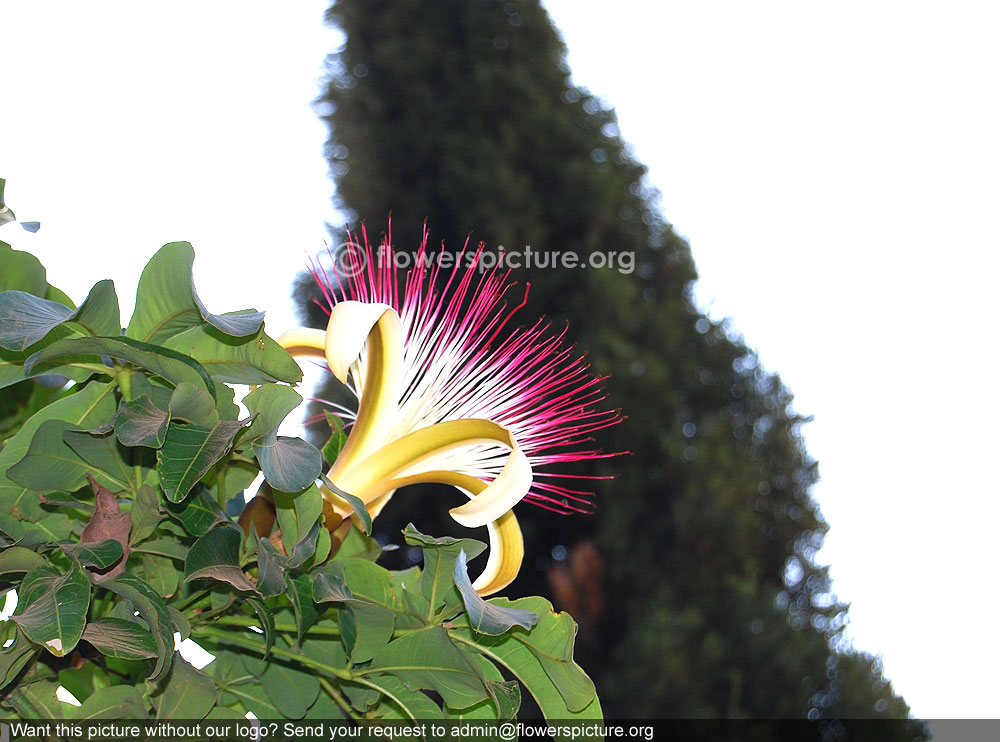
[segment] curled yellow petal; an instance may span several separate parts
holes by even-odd
[[[325,331],[311,328],[295,328],[282,334],[277,340],[278,344],[293,356],[325,358],[325,341],[326,335]]]
[[[385,445],[367,458],[348,468],[338,477],[330,476],[338,487],[359,497],[367,504],[394,488],[391,480],[421,474],[421,465],[430,462],[434,471],[432,458],[464,447],[499,443],[511,449],[500,474],[467,504],[449,511],[455,521],[468,527],[479,527],[496,520],[523,498],[531,486],[532,473],[530,464],[511,433],[505,428],[489,420],[475,419],[448,420],[412,432]]]

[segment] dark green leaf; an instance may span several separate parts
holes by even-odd
[[[147,715],[146,707],[141,695],[134,686],[126,685],[117,685],[98,689],[84,701],[73,717],[78,721],[94,719],[144,719]]]
[[[240,422],[219,421],[210,427],[170,423],[164,445],[157,453],[157,465],[161,486],[167,498],[175,503],[184,499],[194,486],[231,447],[235,436],[243,426]]]
[[[19,600],[17,612],[13,619],[29,639],[44,646],[55,656],[61,657],[71,652],[78,642],[83,632],[91,595],[89,578],[75,560],[66,574],[62,575],[53,567],[38,567],[26,575],[19,590]]]
[[[165,509],[182,524],[187,532],[195,536],[202,536],[210,530],[216,523],[229,520],[226,515],[219,507],[216,500],[211,497],[204,486],[196,486],[192,494],[181,503],[164,503]]]
[[[343,429],[343,422],[341,418],[328,412],[324,412],[325,416],[327,422],[331,429],[331,435],[322,449],[324,459],[328,465],[333,465],[339,456],[341,451],[346,443],[347,436]]]
[[[275,633],[274,620],[273,613],[261,599],[249,595],[245,600],[254,610],[260,621],[265,640],[265,647],[262,659],[266,660],[274,643]]]
[[[116,490],[133,490],[137,485],[132,480],[135,471],[125,462],[126,450],[111,433],[95,434],[85,431],[69,430],[63,433],[63,441],[85,462],[90,466],[90,471],[97,480]]]
[[[64,710],[69,710],[68,706],[59,701],[56,695],[58,685],[53,682],[44,680],[30,683],[21,683],[13,689],[5,701],[15,708],[22,719],[57,720],[64,718]]]
[[[83,566],[91,567],[101,570],[107,569],[122,560],[123,552],[121,543],[112,539],[90,544],[72,544],[66,547],[67,552],[78,559]]]
[[[212,579],[228,583],[239,590],[254,591],[254,586],[247,578],[240,567],[239,552],[243,531],[234,525],[225,524],[214,528],[196,541],[189,551],[185,566],[185,582],[197,579]]]
[[[311,627],[315,624],[319,617],[319,612],[314,601],[312,593],[312,580],[306,575],[295,576],[286,572],[285,577],[288,598],[292,603],[294,609],[297,633],[296,645],[301,646],[302,639]]]
[[[40,650],[37,646],[25,637],[21,632],[17,631],[15,635],[14,642],[11,646],[0,649],[0,691],[12,683],[27,664]]]
[[[316,603],[349,601],[354,600],[353,594],[344,579],[342,572],[338,574],[332,570],[316,573],[313,578],[313,596]]]
[[[164,341],[165,346],[196,359],[219,381],[241,384],[263,384],[271,382],[297,383],[302,377],[301,369],[288,353],[261,329],[254,336],[238,338],[232,337],[207,324],[200,324]]]
[[[313,446],[302,439],[275,435],[273,431],[253,442],[253,449],[267,481],[274,489],[286,492],[298,492],[308,487],[321,473],[323,461],[321,453]]]
[[[170,719],[201,720],[214,706],[217,699],[216,685],[211,678],[193,667],[178,654],[173,659],[170,671],[160,693],[153,698],[157,719]]]
[[[323,500],[318,487],[311,483],[305,490],[293,493],[274,490],[272,494],[278,524],[281,530],[282,540],[286,553],[292,554],[297,544],[307,535],[319,520],[323,510]]]
[[[286,557],[278,552],[267,538],[258,540],[258,576],[256,586],[256,591],[265,597],[271,597],[283,593],[286,588],[284,577],[288,563]]]
[[[83,639],[107,656],[130,660],[150,659],[157,656],[157,647],[153,636],[146,627],[129,620],[111,617],[105,617],[86,625],[82,635]]]
[[[396,676],[412,690],[424,689],[436,691],[450,708],[460,709],[472,706],[488,697],[484,681],[474,661],[452,643],[443,629],[437,625],[424,630],[397,638],[391,642],[376,655],[371,664],[371,669],[390,673]]]
[[[486,601],[475,591],[468,576],[465,551],[461,550],[454,564],[454,581],[460,592],[467,612],[470,624],[477,632],[490,635],[501,635],[516,625],[530,631],[538,621],[538,615],[530,610],[504,608]]]
[[[24,363],[25,372],[30,372],[36,365],[67,357],[84,356],[95,356],[98,361],[103,356],[144,368],[175,386],[183,382],[203,386],[214,395],[214,385],[204,368],[193,359],[167,348],[136,341],[126,337],[106,338],[80,337],[60,340],[33,354]]]
[[[173,628],[169,612],[162,598],[146,583],[137,577],[126,572],[112,579],[102,582],[102,587],[116,593],[130,602],[146,623],[152,633],[157,649],[157,660],[149,680],[154,681],[160,679],[168,672],[173,656]]]
[[[160,519],[159,499],[156,491],[148,485],[143,485],[137,490],[130,513],[131,523],[130,545],[134,545],[151,535]]]
[[[143,446],[155,448],[161,447],[165,440],[170,416],[167,410],[157,407],[148,396],[143,396],[122,405],[114,424],[115,435],[122,444],[128,446]]]

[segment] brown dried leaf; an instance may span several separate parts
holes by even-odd
[[[117,541],[122,545],[123,555],[121,560],[108,569],[92,571],[102,579],[114,577],[123,573],[129,556],[129,539],[131,528],[131,516],[126,513],[121,513],[119,502],[108,489],[98,484],[88,472],[87,477],[95,497],[95,512],[81,533],[80,544],[96,543],[109,539]]]

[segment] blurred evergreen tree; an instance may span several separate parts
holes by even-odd
[[[827,572],[813,561],[827,528],[809,492],[818,470],[804,449],[790,393],[727,328],[706,318],[693,303],[691,289],[696,273],[689,247],[663,218],[656,193],[618,132],[614,112],[570,80],[562,40],[537,0],[395,0],[339,0],[327,16],[347,33],[344,46],[330,57],[328,86],[321,100],[331,132],[328,148],[339,204],[355,225],[364,217],[372,233],[391,210],[396,248],[415,249],[425,218],[435,245],[458,249],[470,234],[493,250],[573,251],[584,258],[599,251],[633,254],[635,268],[515,270],[515,276],[532,284],[524,317],[547,315],[558,330],[568,320],[570,337],[588,352],[594,370],[612,377],[605,383],[610,406],[621,407],[629,419],[600,436],[605,450],[632,452],[580,472],[615,476],[614,481],[599,481],[596,516],[564,517],[521,506],[530,560],[509,594],[548,591],[581,622],[577,659],[594,677],[609,717],[905,717],[909,709],[881,677],[880,668],[870,656],[830,650],[843,631],[847,608],[832,597]],[[315,289],[305,276],[295,288],[304,316],[316,327],[326,319],[310,301]],[[383,531],[392,518],[392,506],[378,519]]]

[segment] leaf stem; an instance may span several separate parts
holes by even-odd
[[[363,718],[345,701],[341,693],[324,677],[319,677],[318,679],[321,686],[340,707],[344,712],[354,720],[359,721]]]

